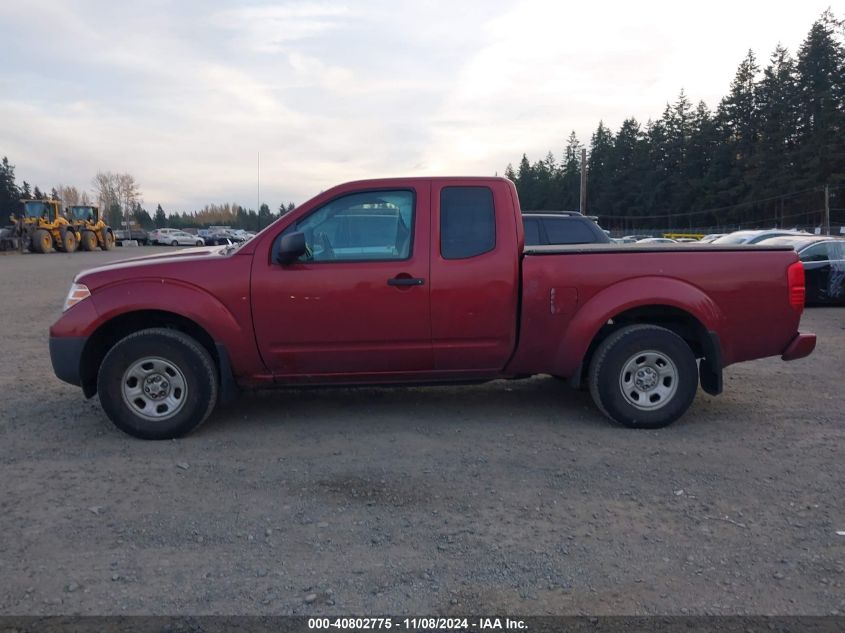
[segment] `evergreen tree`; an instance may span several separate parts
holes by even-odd
[[[633,119],[625,120],[615,136],[601,121],[589,144],[589,213],[613,218],[613,224],[631,229],[712,227],[727,230],[739,226],[770,226],[775,222],[792,227],[801,220],[807,229],[818,219],[821,185],[845,188],[845,25],[828,10],[813,24],[795,59],[779,44],[762,73],[752,50],[741,61],[727,94],[713,113],[702,101],[695,108],[682,90],[657,120],[649,120],[644,129]],[[574,132],[570,136],[559,164],[551,154],[532,164],[524,154],[515,169],[510,163],[504,174],[515,182],[524,208],[578,209],[580,182],[580,145]]]
[[[273,217],[269,207],[266,203],[262,203],[260,206],[257,219],[258,223],[258,231],[265,227],[269,225],[272,221]]]
[[[573,130],[568,138],[564,153],[559,182],[560,193],[558,199],[560,208],[564,210],[578,210],[580,206],[580,189],[581,155],[582,146]]]
[[[163,228],[167,226],[167,217],[161,205],[162,204],[158,204],[154,216],[154,223],[156,228]]]
[[[610,190],[613,180],[614,161],[613,150],[614,139],[611,131],[600,121],[597,129],[592,136],[588,160],[587,208],[603,209],[610,201]]]
[[[34,188],[32,195],[35,200],[41,200],[45,198],[45,196],[36,184]]]
[[[845,53],[841,42],[836,39],[835,30],[838,24],[829,9],[814,24],[798,52],[797,72],[797,87],[800,98],[798,113],[798,162],[800,166],[801,185],[807,187],[845,180],[845,138],[845,65]]]
[[[752,184],[751,198],[767,199],[784,193],[796,185],[793,176],[796,165],[795,151],[797,139],[799,98],[795,63],[786,48],[778,44],[770,59],[770,63],[763,72],[763,77],[757,86],[758,100],[760,115],[760,131],[759,146],[755,155],[756,177]],[[782,201],[775,200],[762,206],[771,210],[769,214],[779,218],[782,225],[784,212]]]
[[[14,165],[10,164],[7,157],[3,157],[2,161],[0,161],[0,221],[4,226],[10,222],[10,215],[18,213],[19,200],[22,195],[15,183]]]
[[[32,193],[30,184],[26,181],[23,181],[21,189],[21,199],[32,199]]]
[[[607,211],[610,215],[634,217],[644,215],[646,210],[642,200],[642,186],[648,170],[648,148],[638,122],[633,117],[624,121],[614,140],[614,156],[610,198],[610,202]]]

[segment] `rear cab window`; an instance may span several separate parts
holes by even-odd
[[[496,218],[492,189],[482,186],[448,186],[441,189],[440,212],[440,251],[443,258],[447,260],[472,258],[493,250],[496,245]]]

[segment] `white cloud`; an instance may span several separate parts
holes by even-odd
[[[348,19],[350,13],[346,6],[323,3],[301,2],[277,6],[255,6],[217,11],[210,20],[215,25],[230,29],[238,33],[238,43],[260,52],[276,52],[284,50],[287,45],[302,39],[317,37],[340,27],[344,18]]]
[[[254,206],[256,153],[261,152],[263,196],[269,204],[305,198],[340,181],[373,176],[433,174],[491,174],[527,152],[535,160],[551,149],[559,154],[571,129],[585,142],[601,118],[613,129],[627,116],[657,117],[683,86],[692,100],[704,99],[714,107],[749,46],[764,60],[779,40],[794,50],[825,6],[768,3],[765,7],[715,0],[706,8],[666,3],[597,3],[576,5],[542,0],[404,3],[381,0],[354,3],[302,2],[219,8],[169,3],[82,3],[71,10],[63,1],[33,0],[24,12],[19,3],[0,4],[0,38],[9,57],[0,70],[0,151],[18,165],[18,177],[47,188],[59,182],[87,186],[97,169],[131,171],[141,183],[148,205],[183,211],[217,201],[237,201]],[[33,20],[49,37],[31,38]]]

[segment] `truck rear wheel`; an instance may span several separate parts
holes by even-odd
[[[98,242],[96,234],[92,231],[88,230],[82,233],[81,241],[82,249],[85,251],[93,251],[97,248]]]
[[[652,325],[626,326],[607,337],[595,351],[589,370],[589,387],[594,401],[601,411],[612,420],[626,427],[655,429],[669,425],[683,415],[694,400],[698,383],[698,369],[695,356],[687,343],[675,333],[665,328]]]
[[[181,437],[198,427],[211,413],[216,403],[218,391],[218,380],[215,365],[209,353],[194,339],[179,331],[163,328],[140,330],[122,339],[108,351],[98,371],[97,385],[100,402],[107,415],[119,429],[137,438],[157,440]]]

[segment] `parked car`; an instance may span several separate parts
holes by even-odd
[[[726,235],[725,233],[720,234],[710,234],[706,235],[699,240],[699,243],[705,244],[706,243],[712,243],[713,241]]]
[[[530,246],[556,244],[576,244],[611,243],[610,237],[598,226],[594,220],[577,212],[555,211],[547,212],[523,212],[522,216],[525,232],[525,245]]]
[[[148,245],[149,241],[149,234],[145,230],[138,228],[131,228],[127,229],[114,229],[113,233],[115,237],[115,241],[117,245],[122,245],[123,241],[128,240],[136,240],[141,245]]]
[[[218,231],[207,231],[201,236],[206,246],[229,245],[243,241],[242,239],[237,239],[227,231],[220,230]]]
[[[232,401],[240,387],[482,381],[546,373],[568,379],[573,386],[587,385],[601,412],[628,427],[655,428],[672,423],[690,407],[699,386],[712,395],[722,392],[722,368],[738,362],[776,355],[787,361],[809,355],[815,347],[816,335],[797,332],[804,305],[804,269],[791,247],[736,248],[669,245],[662,249],[608,248],[604,244],[528,246],[521,250],[524,231],[515,185],[505,178],[398,178],[353,182],[331,188],[282,217],[243,245],[150,256],[84,271],[73,280],[61,318],[50,328],[50,357],[57,377],[80,387],[88,398],[97,393],[106,415],[122,430],[140,438],[159,439],[185,435],[207,418],[218,400]]]
[[[723,236],[712,241],[712,244],[724,245],[755,244],[774,237],[785,236],[794,236],[811,235],[802,231],[783,229],[771,229],[769,230],[749,230],[737,231]]]
[[[766,245],[786,245],[795,249],[804,267],[806,283],[806,305],[845,305],[845,239],[809,235],[771,238],[760,243]]]
[[[174,246],[192,245],[195,246],[205,246],[205,241],[197,235],[181,231],[172,231],[163,236],[160,235],[158,239],[159,243]]]
[[[643,239],[637,240],[636,244],[676,244],[677,241],[669,238],[653,237],[649,237]]]
[[[171,242],[166,237],[172,233],[183,232],[177,229],[167,228],[158,228],[149,232],[148,237],[151,244],[170,244]]]

